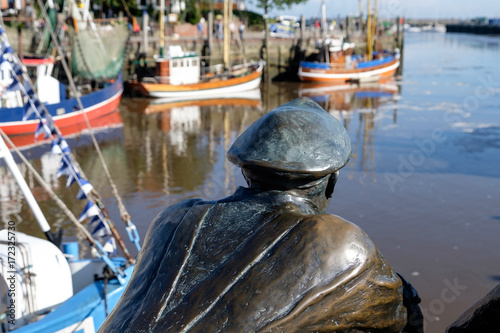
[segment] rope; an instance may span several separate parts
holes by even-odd
[[[92,246],[95,242],[95,241],[91,235],[87,230],[78,220],[61,199],[57,195],[34,168],[29,162],[23,154],[13,143],[10,139],[4,132],[0,127],[0,134],[4,139],[11,147],[15,151],[22,161],[28,168],[29,170],[44,189],[55,202],[68,217],[77,227],[77,228],[89,242]]]
[[[118,203],[119,210],[123,221],[129,226],[130,216],[125,207],[118,193],[116,186],[113,181],[110,173],[99,146],[96,139],[88,118],[84,110],[83,105],[79,96],[69,68],[65,58],[62,56],[63,54],[60,44],[55,35],[53,28],[49,21],[48,25],[51,36],[59,54],[61,55],[61,63],[68,79],[71,88],[75,95],[78,105],[87,125],[89,132],[98,155],[113,193]],[[37,0],[40,8],[43,12],[45,17],[48,16],[41,0]],[[123,251],[130,261],[133,261],[126,247],[122,247]],[[117,240],[121,238],[117,232],[115,237]],[[111,219],[109,221],[110,227],[112,224]]]

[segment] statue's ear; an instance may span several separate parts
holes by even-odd
[[[336,172],[330,175],[325,193],[326,197],[329,199],[332,197],[334,190],[335,185],[337,181],[339,173],[337,170]]]

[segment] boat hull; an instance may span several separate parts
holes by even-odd
[[[85,118],[91,120],[108,114],[116,110],[120,101],[123,90],[123,81],[121,75],[113,83],[99,90],[80,97],[84,110],[79,110],[78,104],[76,98],[67,99],[55,104],[46,104],[47,111],[50,113],[56,124],[60,129],[69,126],[86,122]],[[32,119],[22,120],[24,107],[17,107],[15,108],[4,108],[0,109],[0,128],[8,135],[18,135],[32,133],[36,131],[39,121],[32,116]]]
[[[393,61],[377,66],[363,68],[349,69],[337,69],[307,68],[303,66],[299,66],[298,76],[302,81],[311,82],[320,82],[343,83],[350,81],[375,81],[384,80],[394,76],[396,69],[399,67],[400,63],[398,59],[394,59]]]
[[[50,313],[40,320],[15,330],[20,333],[36,333],[49,332],[60,333],[77,332],[92,333],[97,332],[109,313],[114,308],[124,291],[129,281],[135,266],[130,266],[124,270],[125,276],[125,282],[122,286],[114,279],[110,281],[106,286],[103,280],[97,281],[70,298]],[[106,302],[102,295],[106,295]]]
[[[183,97],[187,97],[196,94],[196,96],[209,96],[215,94],[224,94],[255,89],[260,86],[262,71],[262,67],[259,67],[259,69],[251,73],[244,76],[226,79],[227,80],[212,80],[208,82],[204,82],[195,84],[175,85],[156,83],[150,83],[138,82],[130,83],[132,91],[141,91],[152,97],[162,98]]]

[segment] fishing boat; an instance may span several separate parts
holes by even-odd
[[[118,108],[112,112],[99,117],[90,119],[89,121],[91,129],[95,132],[99,139],[105,137],[107,141],[123,135],[119,133],[123,127],[123,121]],[[43,151],[43,147],[38,148],[44,144],[50,144],[50,139],[39,136],[35,141],[33,133],[24,133],[26,134],[12,135],[11,134],[10,139],[15,146],[23,150],[29,149],[31,158],[35,156],[33,150],[37,150]],[[78,141],[76,144],[81,141],[83,143],[90,142],[88,137],[89,129],[85,122],[76,123],[59,129],[66,139],[74,138]]]
[[[338,39],[332,39],[327,43],[328,61],[301,61],[299,66],[298,75],[302,81],[315,82],[319,82],[342,83],[355,81],[362,82],[383,80],[393,76],[400,64],[400,55],[398,50],[391,52],[373,52],[373,60],[366,60],[368,58],[353,54],[354,48],[354,43],[346,43],[340,38]]]
[[[247,62],[244,56],[241,64],[230,64],[229,53],[231,39],[228,23],[232,21],[232,7],[224,0],[224,30],[223,63],[209,66],[209,61],[203,61],[203,66],[199,53],[192,51],[185,51],[178,45],[170,45],[165,55],[163,44],[163,25],[160,26],[160,54],[154,56],[155,64],[155,76],[138,76],[136,72],[136,77],[127,83],[128,88],[136,95],[161,98],[187,97],[192,95],[201,96],[208,96],[214,94],[225,94],[255,89],[259,87],[264,64],[262,60]],[[164,10],[160,8],[160,23],[162,23]]]
[[[84,112],[89,121],[109,114],[116,110],[119,104],[123,90],[123,82],[121,73],[117,78],[95,89],[88,87],[88,93],[82,95],[81,100],[85,109],[79,110],[76,97],[66,97],[65,91],[69,88],[55,79],[49,76],[50,82],[56,82],[49,91],[45,90],[42,94],[45,98],[49,98],[49,101],[44,103],[47,110],[54,119],[56,125],[61,128],[85,123]],[[0,101],[4,107],[0,107],[0,128],[8,135],[21,135],[35,132],[38,126],[39,122],[33,114],[28,119],[23,119],[27,107],[23,100],[16,94],[5,94],[0,97]],[[44,80],[39,77],[39,87],[44,86],[40,83]],[[55,96],[56,102],[50,101],[51,96]],[[11,96],[16,96],[15,99]]]
[[[342,84],[348,82],[362,82],[379,81],[387,79],[393,76],[400,64],[400,54],[398,48],[391,52],[373,52],[374,37],[376,32],[376,7],[373,15],[370,1],[368,1],[368,11],[366,30],[367,49],[365,55],[354,54],[354,43],[344,41],[343,37],[332,38],[325,36],[315,45],[320,50],[313,61],[303,61],[299,62],[298,76],[302,81],[311,82],[325,82]],[[322,21],[326,22],[325,17],[325,4],[323,0],[322,7]],[[326,23],[324,27],[323,35],[326,34]]]
[[[0,128],[8,135],[20,135],[35,132],[39,124],[34,113],[29,110],[31,106],[26,104],[26,95],[35,91],[43,105],[35,106],[40,109],[45,108],[59,128],[81,124],[108,114],[117,109],[123,90],[123,80],[121,72],[128,33],[125,27],[118,26],[113,30],[115,42],[111,43],[101,38],[110,38],[95,26],[85,7],[78,7],[73,0],[64,5],[71,13],[74,24],[67,27],[72,53],[70,74],[78,78],[75,82],[76,93],[72,88],[65,72],[61,66],[61,57],[56,58],[52,55],[56,52],[53,41],[57,35],[52,36],[46,31],[39,31],[40,35],[48,37],[30,48],[41,50],[26,57],[17,65],[12,60],[18,56],[9,45],[5,31],[1,28],[2,42],[0,72]],[[55,10],[52,1],[48,1],[48,11],[46,29],[50,26],[61,31],[61,27],[56,27]],[[84,108],[79,108],[77,94]],[[23,66],[27,75],[22,78]]]
[[[156,57],[156,75],[153,77],[144,77],[139,80],[135,80],[127,82],[128,88],[136,94],[143,95],[150,97],[165,98],[197,96],[207,96],[215,94],[225,94],[255,89],[259,87],[261,79],[263,66],[263,62],[261,61],[232,66],[229,70],[225,70],[222,64],[205,68],[201,67],[200,57],[197,52],[183,51],[180,46],[173,45],[168,48],[167,56],[163,57]]]

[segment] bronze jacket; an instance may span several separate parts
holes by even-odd
[[[239,188],[233,196],[214,202],[191,199],[167,208],[153,222],[149,229],[130,282],[123,296],[98,332],[346,332],[359,330],[374,332],[401,332],[407,321],[406,309],[402,303],[403,297],[402,282],[365,233],[357,226],[336,216],[318,213],[313,204],[306,199],[278,191],[267,191]]]

